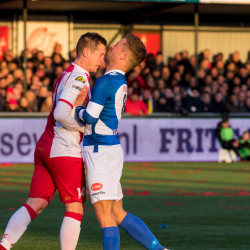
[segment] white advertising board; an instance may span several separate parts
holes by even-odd
[[[163,119],[165,118],[154,119],[140,118],[142,119],[130,118],[121,120],[118,132],[125,156],[125,161],[143,162],[148,161],[156,162],[179,161],[217,161],[220,146],[215,136],[215,129],[220,119],[195,119],[183,118]],[[37,141],[42,134],[46,124],[46,119],[25,119],[0,119],[0,163],[10,162],[28,162],[32,163],[34,158],[34,150]],[[246,130],[250,130],[250,119],[231,119],[230,123],[235,132],[236,137],[241,135]]]
[[[44,52],[45,56],[50,56],[52,55],[55,44],[62,44],[62,54],[65,59],[68,59],[68,53],[69,47],[68,49],[69,44],[68,42],[69,38],[68,31],[69,33],[68,22],[46,21],[28,21],[27,24],[27,43],[26,41],[28,52],[35,48]],[[25,48],[23,44],[24,40],[23,35],[23,21],[18,21],[18,54],[20,55],[22,50]]]

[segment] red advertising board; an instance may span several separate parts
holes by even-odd
[[[7,50],[8,50],[9,38],[9,27],[5,26],[0,26],[0,60],[2,60],[4,55],[4,51]]]
[[[160,33],[156,33],[142,32],[135,32],[134,35],[138,36],[142,41],[145,45],[147,49],[147,53],[149,54],[151,53],[155,55],[157,54],[157,52],[161,51],[161,37]]]

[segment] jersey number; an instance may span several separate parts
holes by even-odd
[[[82,187],[82,192],[80,188],[77,188],[78,194],[78,199],[82,199],[81,198],[82,195],[84,198],[85,194],[85,187]]]
[[[124,113],[125,109],[126,102],[127,98],[127,94],[125,94],[124,97],[123,101],[123,105],[121,113],[121,115]]]

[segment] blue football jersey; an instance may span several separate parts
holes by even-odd
[[[86,127],[84,139],[83,143],[84,149],[91,147],[88,146],[94,147],[94,152],[97,152],[103,148],[111,147],[120,143],[117,132],[118,124],[121,119],[125,107],[127,96],[127,82],[125,76],[125,72],[118,70],[111,70],[104,75],[98,78],[91,92],[92,96],[88,105],[86,109],[82,114],[82,118],[86,123]]]

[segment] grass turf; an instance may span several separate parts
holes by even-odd
[[[124,209],[141,218],[149,227],[163,245],[173,250],[209,250],[213,249],[250,250],[250,239],[249,235],[250,229],[250,165],[246,163],[223,164],[213,163],[125,163],[123,172],[122,183],[124,194]],[[28,195],[29,186],[34,168],[32,164],[0,164],[0,235],[2,235],[9,219],[14,212],[25,202]],[[51,250],[60,249],[59,240],[59,232],[64,213],[64,205],[60,203],[57,192],[48,208],[29,225],[28,229],[13,249],[20,250],[42,249]],[[97,222],[88,196],[86,207],[86,212],[83,218],[81,234],[77,248],[90,250],[102,249],[102,235]],[[139,250],[144,248],[131,239],[127,234],[120,230],[121,240],[121,249]],[[166,224],[168,228],[159,228],[162,223]]]

